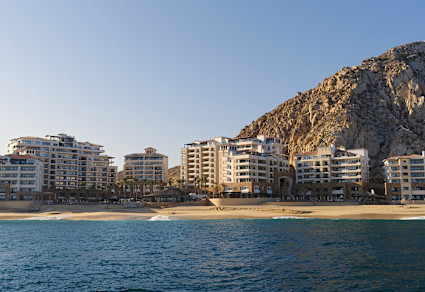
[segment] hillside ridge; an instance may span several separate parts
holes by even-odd
[[[381,179],[383,175],[382,170],[382,160],[389,156],[421,153],[425,148],[425,112],[424,108],[425,80],[425,42],[415,42],[395,47],[378,56],[367,59],[357,66],[343,68],[330,77],[326,78],[316,87],[289,99],[241,130],[238,137],[262,134],[282,138],[285,150],[291,155],[301,152],[315,150],[318,146],[333,144],[350,148],[368,148],[371,161],[371,177]]]

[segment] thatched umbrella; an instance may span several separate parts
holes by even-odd
[[[173,202],[186,201],[190,199],[189,195],[178,188],[172,187],[170,187],[166,189],[149,195],[144,196],[148,201],[165,202],[169,201]]]

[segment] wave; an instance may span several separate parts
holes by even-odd
[[[288,216],[274,216],[276,217],[272,217],[272,219],[301,219],[303,220],[307,219],[311,219],[309,218],[304,217]]]
[[[406,217],[400,219],[402,220],[425,220],[425,216],[417,216],[413,217]]]
[[[149,221],[173,221],[177,220],[176,218],[164,215],[157,215],[153,217],[148,220]]]
[[[63,215],[61,216],[45,216],[33,217],[22,219],[23,220],[66,220],[70,217],[72,217],[72,215]]]

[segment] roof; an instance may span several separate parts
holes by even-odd
[[[261,134],[257,135],[246,136],[236,137],[234,138],[228,139],[232,141],[242,139],[252,139],[259,140],[258,136],[265,136],[267,140],[268,139],[277,139],[282,140],[281,138],[274,136],[268,136],[265,134]]]
[[[76,140],[77,145],[79,143],[83,143],[90,144],[92,146],[105,147],[103,145],[92,143],[87,141],[83,142],[77,142]]]
[[[189,197],[189,195],[178,188],[172,187],[167,188],[169,189],[164,190],[148,195],[144,196],[147,197]]]
[[[19,151],[29,149],[34,149],[39,150],[40,148],[41,147],[31,146],[27,146],[20,148],[15,151]]]
[[[383,161],[390,160],[404,159],[417,158],[425,158],[421,155],[417,154],[412,154],[414,155],[404,156],[395,156],[384,159]]]
[[[35,159],[40,160],[40,159],[34,156],[30,155],[25,155],[11,154],[7,154],[3,156],[0,156],[0,158],[9,157],[13,159],[23,160],[26,159]]]
[[[44,138],[40,137],[26,136],[22,136],[24,137],[19,137],[11,139],[9,140],[12,141],[22,139],[33,139],[40,140],[49,141],[51,140]]]
[[[303,155],[317,155],[318,153],[317,149],[316,151],[306,152],[302,153],[298,153],[294,154],[294,156]]]
[[[188,145],[198,143],[200,144],[209,142],[213,142],[216,140],[212,139],[207,140],[199,141],[197,140],[193,142],[188,144]]]
[[[244,137],[239,137],[231,138],[228,140],[233,140],[231,141],[242,139],[256,139],[256,136],[242,136]]]
[[[158,153],[134,153],[132,154],[128,154],[123,157],[141,156],[157,156],[168,157],[168,156]]]

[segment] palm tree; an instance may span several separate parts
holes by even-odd
[[[139,179],[136,177],[132,177],[133,185],[133,189],[135,185],[136,187],[138,184]],[[135,196],[137,199],[137,193],[136,191],[136,196]]]
[[[184,180],[180,179],[175,180],[178,182],[176,183],[179,183],[179,186],[181,190],[182,186],[183,181]]]
[[[118,193],[118,189],[120,185],[117,181],[116,183],[113,184],[112,187],[114,190],[115,195],[119,194]]]
[[[214,192],[215,194],[219,192],[219,186],[218,182],[214,182]]]
[[[124,177],[123,180],[124,197],[124,198],[126,197],[127,187],[128,181],[128,177]]]
[[[197,175],[195,178],[194,176],[194,186],[195,190],[199,185],[200,179]]]
[[[206,188],[206,184],[208,180],[209,179],[205,176],[201,177],[199,181],[200,181],[201,191],[203,187],[204,185],[204,188]],[[203,182],[203,186],[202,184]]]

